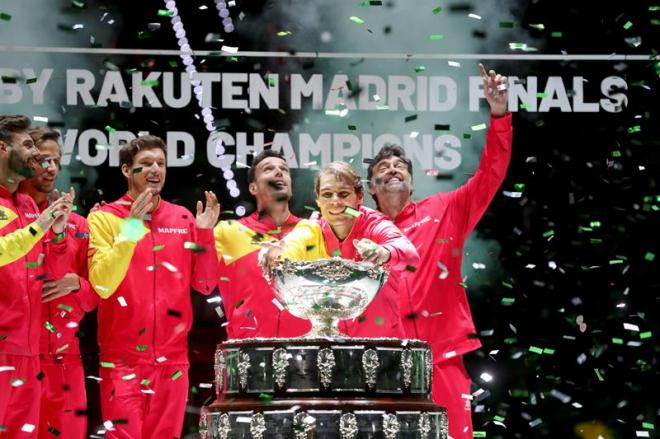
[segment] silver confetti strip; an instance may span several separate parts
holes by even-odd
[[[266,430],[265,419],[262,413],[257,413],[252,415],[250,422],[250,432],[253,439],[264,439],[264,433]]]
[[[426,350],[425,355],[425,372],[426,384],[426,388],[431,388],[432,372],[433,362],[431,350]]]
[[[365,381],[369,389],[373,390],[375,386],[376,382],[376,373],[379,366],[379,361],[377,351],[373,349],[368,349],[363,353],[362,358],[362,362]]]
[[[420,439],[429,439],[431,431],[431,423],[430,418],[428,413],[425,412],[420,414],[419,421],[418,420],[419,427],[418,425],[418,430],[420,434]]]
[[[331,348],[324,348],[319,351],[317,355],[317,362],[319,373],[320,382],[325,389],[329,388],[332,382],[333,374],[333,370],[336,364],[334,354]]]
[[[356,416],[352,413],[343,413],[340,419],[340,423],[339,427],[340,431],[341,439],[354,439],[357,437],[359,430]]]
[[[315,422],[310,422],[309,418],[313,419],[308,414],[304,411],[296,414],[293,419],[293,428],[295,436],[295,439],[306,439],[309,437],[309,433],[313,431],[315,427]]]
[[[411,385],[412,372],[413,364],[413,354],[411,349],[404,349],[401,353],[401,367],[403,374],[403,384],[405,389],[409,389]]]
[[[250,362],[250,358],[248,354],[239,350],[238,353],[238,365],[237,365],[239,377],[239,382],[241,390],[245,391],[247,387],[248,375],[248,371],[251,365]]]
[[[393,414],[383,414],[383,432],[386,439],[395,439],[399,431],[400,427],[397,417]]]
[[[289,365],[289,355],[285,348],[279,348],[275,350],[274,349],[273,354],[272,361],[274,373],[274,377],[276,385],[280,389],[284,387],[286,383],[287,369]]]
[[[220,417],[219,421],[218,430],[219,435],[220,439],[229,439],[231,430],[230,419],[228,413],[223,413]]]
[[[200,417],[199,426],[199,433],[200,439],[210,439],[210,437],[208,429],[208,416],[206,411],[202,410]]]

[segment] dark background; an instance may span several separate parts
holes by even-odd
[[[465,357],[476,390],[485,390],[474,401],[473,427],[490,438],[570,437],[579,438],[636,438],[636,431],[648,431],[653,438],[658,414],[658,300],[660,296],[658,231],[660,200],[658,185],[660,147],[657,116],[659,62],[652,60],[641,62],[488,62],[498,72],[520,75],[601,77],[618,74],[628,82],[628,106],[619,113],[515,113],[514,156],[502,190],[514,191],[524,187],[521,199],[498,195],[474,233],[499,242],[501,270],[484,286],[467,289],[484,348]],[[655,54],[660,16],[651,2],[540,1],[521,2],[510,11],[518,20],[516,24],[544,43],[542,53],[597,54]],[[156,14],[163,2],[121,0],[108,5],[94,1],[85,2],[84,9],[102,12],[107,5],[120,17],[115,48],[178,49],[167,18]],[[190,399],[184,434],[196,431],[198,408],[213,395],[210,389],[199,389],[199,383],[212,383],[212,357],[215,343],[224,339],[217,314],[202,296],[195,295],[196,322],[190,336]],[[208,135],[202,123],[193,116],[198,110],[193,102],[189,111],[145,108],[135,112],[115,105],[103,119],[91,116],[83,124],[138,131],[148,125],[153,134],[163,134],[170,124],[184,125],[195,137]],[[226,210],[233,210],[236,201],[228,198],[220,172],[211,170],[199,153],[194,166],[170,170],[164,196],[192,208],[204,188],[214,187]],[[205,36],[219,27],[216,14],[199,10],[200,4],[215,9],[211,1],[178,1],[179,13],[186,18],[188,38],[195,49],[219,50],[219,43],[204,43]],[[80,199],[84,211],[100,199],[112,200],[124,191],[118,169],[101,166],[95,183],[82,176],[76,178],[85,189]],[[224,44],[247,50],[299,50],[273,35],[283,27],[270,19],[259,33],[224,35]],[[231,126],[232,131],[253,131],[252,119],[277,132],[290,129],[289,115],[254,112],[251,117],[223,116],[218,126]],[[179,71],[183,64],[171,65],[167,57],[135,57],[111,60],[122,69]],[[90,375],[98,376],[94,315],[89,315],[83,326],[82,346]],[[225,57],[208,57],[198,70],[250,71],[250,58],[231,63]],[[232,13],[238,29],[237,10],[256,20],[275,2],[239,1]],[[100,423],[97,382],[88,379],[91,434]],[[471,36],[487,51],[507,52],[488,45],[505,37],[476,26]],[[391,25],[372,31],[377,39],[400,38],[406,27],[393,16]],[[442,3],[444,14],[467,14],[472,8],[469,2]],[[81,9],[63,1],[61,7],[75,21]],[[148,23],[162,22],[161,29],[144,35]],[[305,216],[304,201],[299,194],[294,210]],[[294,171],[294,180],[309,177],[309,170]],[[235,171],[244,194],[245,170]],[[638,48],[625,40],[632,37],[642,37]],[[532,29],[530,23],[545,23],[546,31]],[[639,332],[624,329],[624,322],[639,326]],[[488,383],[479,377],[486,371],[495,378]],[[394,3],[385,2],[368,7],[390,8]],[[563,32],[561,38],[551,37],[550,30]],[[312,59],[294,60],[301,68]],[[628,30],[623,27],[628,20],[634,24]],[[295,17],[295,2],[288,2]],[[590,102],[601,97],[586,95]]]

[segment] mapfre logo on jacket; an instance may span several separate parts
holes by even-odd
[[[174,234],[185,235],[189,233],[189,229],[187,228],[182,228],[162,227],[158,227],[157,230],[158,233],[167,234]]]

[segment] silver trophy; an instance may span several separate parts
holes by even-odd
[[[339,321],[358,317],[372,300],[388,278],[388,271],[382,266],[367,262],[357,262],[337,257],[309,261],[292,261],[287,259],[276,262],[267,278],[273,287],[277,298],[294,316],[311,321],[312,329],[305,337],[342,337],[338,329]]]

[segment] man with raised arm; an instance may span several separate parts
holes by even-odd
[[[196,216],[184,207],[165,201],[161,194],[166,175],[166,144],[158,136],[147,135],[136,138],[122,147],[119,154],[121,171],[128,183],[128,192],[117,201],[102,206],[90,213],[88,220],[90,232],[89,257],[89,281],[102,300],[99,305],[99,340],[101,360],[101,405],[107,438],[180,438],[188,390],[188,362],[187,336],[192,324],[191,288],[208,296],[216,286],[217,257],[214,251],[213,230],[221,210],[213,192],[205,192],[206,206],[198,200]]]
[[[463,364],[462,355],[480,347],[461,277],[461,258],[465,241],[487,208],[504,179],[511,155],[512,133],[511,114],[507,112],[507,78],[492,71],[488,72],[480,65],[485,97],[490,107],[491,117],[485,148],[477,171],[466,184],[451,192],[434,194],[419,201],[412,201],[412,163],[400,146],[386,146],[380,150],[368,167],[369,189],[380,211],[389,217],[413,243],[419,252],[421,261],[416,272],[404,275],[400,286],[403,321],[407,337],[426,340],[432,346],[434,361],[432,392],[434,402],[447,408],[449,420],[449,434],[453,439],[472,438],[470,391],[471,381]]]

